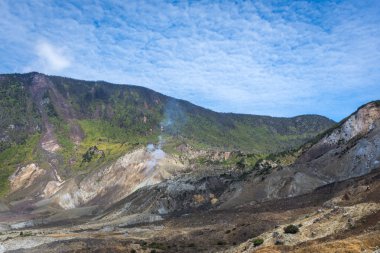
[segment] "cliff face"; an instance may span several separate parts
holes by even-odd
[[[311,173],[322,180],[329,183],[335,181],[363,175],[368,173],[380,167],[380,104],[377,102],[372,102],[362,107],[356,112],[343,122],[329,134],[325,135],[320,141],[304,152],[296,162],[294,166],[296,169],[302,167],[307,167],[307,172]]]
[[[329,131],[318,141],[309,147],[305,147],[296,161],[291,166],[272,166],[268,169],[268,173],[261,174],[256,172],[249,176],[248,182],[234,184],[231,188],[234,189],[224,195],[225,202],[224,206],[227,207],[241,203],[252,201],[261,201],[271,199],[291,197],[310,192],[321,186],[332,183],[367,174],[372,171],[380,168],[380,106],[379,102],[371,102],[360,108],[353,114],[343,121],[335,128]]]
[[[302,163],[310,161],[326,153],[331,150],[336,148],[340,146],[344,146],[350,142],[354,142],[362,137],[366,136],[368,133],[378,126],[378,122],[380,117],[380,112],[378,103],[372,102],[362,107],[356,112],[343,121],[339,126],[332,130],[330,134],[326,135],[301,156],[298,162]]]

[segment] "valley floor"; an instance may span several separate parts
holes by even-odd
[[[59,223],[26,229],[15,229],[1,232],[0,239],[0,252],[157,252],[306,252],[380,252],[380,171],[360,178],[349,180],[338,184],[328,185],[318,189],[313,193],[292,198],[261,203],[262,204],[248,203],[231,209],[223,210],[200,211],[167,217],[163,221],[127,226],[122,226],[129,217],[124,217],[108,222],[91,217],[76,219],[71,222]],[[7,214],[0,217],[0,223],[4,224],[27,219],[16,215]],[[295,234],[285,234],[282,229],[288,224],[296,224],[299,228],[299,232]],[[262,245],[255,247],[252,238],[261,238],[265,241]]]

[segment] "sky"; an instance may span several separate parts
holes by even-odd
[[[34,71],[86,80],[103,80],[114,83],[140,85],[174,97],[184,99],[201,106],[220,112],[230,112],[289,117],[302,114],[321,114],[338,121],[355,111],[357,107],[372,100],[380,99],[380,0],[328,1],[158,1],[108,1],[0,0],[0,73],[21,73]]]

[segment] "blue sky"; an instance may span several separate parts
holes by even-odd
[[[285,116],[315,113],[339,120],[351,113],[361,104],[380,98],[380,1],[253,1],[98,1],[88,1],[0,0],[0,73],[35,71],[89,80],[104,80],[117,83],[141,85],[174,97],[184,99],[216,111]]]

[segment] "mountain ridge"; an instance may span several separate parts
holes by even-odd
[[[130,105],[131,106],[144,106],[146,110],[138,108],[139,112],[134,111],[136,108],[123,108],[131,110],[134,115],[133,122],[135,126],[141,118],[150,127],[145,127],[145,135],[150,128],[156,133],[160,125],[165,125],[164,119],[171,110],[175,112],[168,117],[174,117],[172,121],[180,125],[173,127],[170,126],[171,134],[176,134],[176,131],[190,135],[192,129],[190,124],[198,124],[192,121],[189,125],[182,121],[190,120],[194,121],[201,120],[203,124],[208,124],[215,123],[217,129],[213,129],[220,139],[221,136],[218,132],[224,129],[224,125],[228,125],[228,129],[237,127],[236,119],[244,119],[252,122],[246,122],[250,125],[260,127],[260,123],[267,124],[266,121],[274,121],[269,123],[273,125],[279,121],[288,121],[279,124],[292,124],[299,119],[304,119],[307,121],[319,121],[323,125],[312,130],[318,132],[336,123],[324,116],[314,115],[295,116],[290,118],[243,114],[225,113],[216,112],[193,104],[187,101],[173,98],[162,94],[145,87],[130,85],[113,84],[102,81],[85,81],[69,78],[64,78],[56,76],[48,76],[35,72],[24,74],[12,74],[0,75],[3,82],[22,82],[26,87],[30,86],[33,81],[37,77],[48,80],[51,84],[44,88],[41,86],[41,92],[45,92],[44,97],[40,99],[39,103],[46,102],[46,111],[53,115],[60,112],[60,109],[66,107],[79,118],[96,118],[109,120],[115,118],[115,103],[119,103],[112,93],[129,91],[134,92],[143,96],[139,101],[137,100],[133,103],[138,103],[142,100],[149,99],[142,104]],[[50,89],[54,88],[54,93],[58,94],[61,100],[70,100],[58,105],[53,100],[49,104]],[[117,119],[121,122],[114,122],[112,123],[122,125],[121,127],[129,126],[131,125],[122,121],[129,116],[122,115]],[[215,139],[211,139],[209,134],[204,142],[207,146],[209,141],[215,147],[220,146]],[[159,110],[165,110],[162,112],[150,112],[151,108],[156,106],[160,106]],[[298,131],[296,128],[293,133],[311,135],[304,130]],[[249,149],[246,143],[244,147],[238,146],[237,149]],[[282,130],[280,125],[276,127],[274,133]],[[199,119],[193,115],[194,114],[203,114]],[[28,95],[28,91],[23,91],[26,100]],[[239,132],[230,138],[238,138]],[[37,118],[42,116],[35,112],[34,115]],[[156,99],[155,104],[150,101],[152,98]],[[183,136],[186,138],[197,138],[193,136]],[[292,133],[291,129],[285,129],[288,133]],[[299,145],[302,141],[294,141]],[[83,97],[77,97],[76,92]],[[201,131],[210,131],[210,129],[204,129]],[[35,107],[35,103],[28,101]],[[116,101],[108,101],[113,98]],[[160,101],[165,104],[159,105]],[[189,113],[191,117],[186,117]],[[273,132],[270,128],[268,132]],[[58,99],[55,95],[54,100]],[[237,143],[242,140],[236,140]]]
[[[101,249],[107,251],[162,252],[252,252],[269,249],[285,252],[300,246],[305,247],[314,243],[342,233],[349,243],[353,231],[362,232],[364,238],[380,238],[376,228],[376,217],[380,217],[380,182],[380,103],[376,101],[365,104],[338,124],[322,129],[320,122],[306,119],[302,116],[294,120],[233,115],[228,117],[211,118],[219,114],[157,96],[151,93],[138,93],[134,90],[121,91],[110,85],[108,92],[94,85],[66,83],[63,79],[51,80],[44,76],[36,76],[26,87],[31,88],[35,106],[28,112],[36,112],[40,128],[25,144],[14,145],[0,153],[1,177],[10,187],[2,189],[5,196],[0,199],[0,239],[4,239],[4,249],[37,252],[49,252],[63,246],[91,252]],[[213,145],[201,145],[196,142],[205,138],[205,143],[222,134],[228,137],[219,140],[223,143],[234,143],[237,139],[230,138],[238,123],[244,127],[243,134],[252,133],[246,143],[269,140],[270,146],[288,142],[302,132],[311,134],[298,149],[294,143],[269,156],[263,148],[260,152],[238,150],[245,145],[237,141],[237,148],[218,148]],[[291,223],[300,231],[290,236],[283,230]],[[29,242],[23,232],[35,241],[36,245],[28,245],[24,250],[17,244]],[[147,129],[144,122],[147,115],[153,119],[154,130]],[[12,88],[20,95],[21,86],[13,84]],[[217,125],[221,128],[203,127],[204,123]],[[6,131],[19,130],[17,124],[12,129],[7,125]],[[193,131],[202,138],[189,138]],[[278,140],[270,139],[268,135],[281,136]],[[123,110],[136,117],[124,117]],[[129,124],[138,126],[130,131]],[[260,240],[263,246],[255,245]],[[10,103],[16,102],[10,97]]]
[[[172,98],[178,101],[188,103],[193,106],[198,107],[211,112],[219,114],[226,114],[240,116],[253,116],[264,117],[284,119],[289,119],[306,116],[319,116],[335,122],[334,120],[326,116],[317,114],[309,113],[291,116],[275,116],[258,114],[227,112],[216,111],[212,109],[198,105],[189,101],[185,99],[176,98],[172,96],[161,93],[151,88],[140,85],[118,83],[114,83],[103,80],[85,80],[63,76],[51,75],[45,74],[40,72],[32,71],[33,72],[21,73],[0,73],[0,79],[4,77],[20,76],[23,77],[27,76],[40,75],[52,78],[61,78],[69,80],[78,82],[82,82],[90,84],[98,84],[111,85],[122,86],[132,88],[140,88],[151,92],[156,93],[169,98]]]

